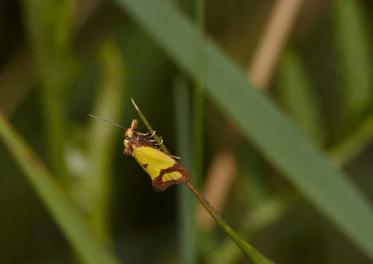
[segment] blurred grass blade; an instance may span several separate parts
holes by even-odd
[[[55,175],[63,178],[67,181],[68,174],[64,159],[64,153],[66,132],[65,119],[65,97],[69,79],[73,68],[71,62],[71,52],[70,47],[72,34],[73,18],[75,7],[75,1],[71,0],[52,1],[50,0],[23,0],[23,7],[26,19],[25,25],[28,32],[38,75],[41,81],[41,101],[43,108],[44,119],[47,133],[46,137],[51,164]]]
[[[299,57],[294,51],[287,51],[282,58],[279,67],[279,86],[278,91],[280,98],[282,104],[286,110],[306,133],[313,142],[320,146],[322,145],[323,140],[320,116],[318,112],[319,106],[317,102],[307,75]]]
[[[363,149],[365,145],[372,141],[373,129],[373,115],[371,115],[366,117],[356,129],[350,134],[340,143],[332,147],[329,151],[331,159],[336,165],[341,166],[349,161],[359,153]]]
[[[342,72],[345,79],[345,83],[347,108],[350,114],[354,116],[362,113],[370,105],[373,100],[372,79],[372,70],[371,55],[369,51],[371,48],[367,26],[365,22],[362,5],[362,1],[356,0],[333,0],[335,29],[336,34],[335,39],[337,49],[339,53],[342,66]]]
[[[180,243],[179,248],[179,263],[184,264],[196,263],[197,258],[196,249],[196,219],[195,215],[196,209],[196,201],[192,194],[188,190],[187,188],[178,188],[178,219],[179,239]],[[182,162],[185,167],[190,168],[191,160],[191,153],[190,144],[191,140],[190,129],[190,98],[186,80],[180,77],[175,82],[174,96],[175,108],[175,119],[177,143],[177,155],[182,157]]]
[[[249,84],[241,70],[230,60],[210,41],[206,41],[205,89],[218,106],[234,121],[245,137],[253,142],[269,160],[283,172],[301,193],[323,212],[327,216],[368,255],[373,257],[373,211],[366,198],[344,174],[333,167],[322,153],[313,147],[302,133],[263,95],[258,92]],[[194,57],[195,29],[168,1],[140,0],[115,0],[132,15],[144,28],[148,30],[161,47],[168,53],[179,66],[195,78],[200,74],[194,66]]]
[[[96,120],[92,120],[89,132],[88,150],[89,166],[87,174],[83,179],[82,184],[78,186],[80,198],[83,209],[88,215],[88,219],[101,241],[108,245],[110,244],[110,217],[112,182],[112,162],[114,153],[113,149],[117,141],[116,136],[120,130],[114,129],[112,125],[104,125]],[[94,114],[104,118],[106,117],[115,120],[119,120],[122,114],[122,105],[125,86],[124,85],[124,67],[120,52],[113,39],[108,39],[102,44],[100,52],[100,60],[102,77],[101,84],[97,91],[95,105],[93,111]]]
[[[54,177],[52,177],[39,159],[15,132],[1,112],[0,115],[0,136],[24,172],[30,183],[58,225],[73,248],[84,263],[104,263],[113,264],[118,262],[106,249],[101,246],[82,220],[78,212]]]

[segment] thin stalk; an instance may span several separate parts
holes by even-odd
[[[178,188],[178,216],[179,220],[178,229],[178,234],[180,243],[179,246],[179,263],[186,264],[196,263],[197,256],[196,251],[197,251],[196,242],[196,220],[195,216],[196,206],[196,201],[192,194],[185,188]],[[175,119],[176,127],[177,149],[177,155],[183,157],[183,166],[190,167],[191,160],[190,116],[190,96],[188,87],[185,78],[180,78],[175,81],[175,96],[174,100],[175,104]]]
[[[152,135],[154,133],[153,137],[160,145],[161,150],[166,153],[170,155],[171,155],[169,151],[166,146],[162,143],[161,138],[153,128],[150,123],[140,109],[135,102],[133,98],[131,98],[131,101],[135,109],[142,120],[146,127]]]
[[[207,211],[216,222],[221,229],[230,237],[248,258],[252,260],[256,264],[272,264],[273,262],[267,258],[254,248],[250,245],[237,234],[223,219],[214,207],[212,207],[208,201],[204,198],[194,186],[191,181],[190,181],[185,184],[193,193]],[[154,130],[145,116],[138,107],[135,103],[133,99],[131,99],[134,106],[140,117],[149,131],[149,132],[153,133]],[[158,144],[160,144],[161,148],[168,151],[164,153],[170,154],[164,144],[160,140],[159,136],[155,137]]]
[[[237,234],[224,220],[218,212],[209,203],[199,192],[190,181],[185,184],[190,189],[206,210],[216,222],[225,233],[231,238],[247,257],[255,263],[268,264],[274,263],[267,258],[254,248],[250,245]]]

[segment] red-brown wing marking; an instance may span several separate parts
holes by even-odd
[[[180,184],[188,182],[190,180],[190,176],[188,172],[186,170],[180,163],[176,162],[175,163],[172,167],[171,167],[161,170],[159,176],[157,176],[152,182],[153,189],[160,192],[165,190],[169,187],[175,184]],[[176,180],[170,180],[165,182],[163,181],[163,177],[166,173],[170,173],[171,172],[179,172],[182,176],[182,177]]]

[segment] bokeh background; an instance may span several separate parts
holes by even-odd
[[[103,247],[125,263],[250,263],[211,220],[184,186],[175,186],[160,194],[153,191],[148,177],[132,158],[123,156],[122,131],[109,123],[90,119],[88,115],[92,113],[125,126],[129,125],[132,118],[138,118],[129,98],[133,97],[173,154],[181,157],[181,161],[192,173],[192,180],[229,223],[247,240],[276,263],[372,263],[372,259],[347,235],[315,207],[260,150],[255,142],[246,140],[234,119],[204,91],[203,35],[211,38],[245,73],[251,84],[291,119],[316,148],[321,149],[330,163],[341,169],[369,202],[373,197],[373,150],[371,142],[373,131],[372,1],[364,0],[295,0],[173,1],[159,0],[159,4],[169,2],[195,25],[197,49],[202,52],[195,62],[202,77],[193,80],[126,9],[126,0],[107,1],[99,0],[1,0],[0,8],[0,110],[21,137],[40,158],[82,220]],[[2,136],[0,147],[0,263],[78,263],[75,251],[37,189],[6,146],[9,140]],[[373,224],[367,233],[373,233]],[[334,194],[344,197],[344,192]],[[234,85],[229,89],[235,94]],[[262,113],[256,113],[259,121]]]

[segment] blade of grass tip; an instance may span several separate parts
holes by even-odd
[[[256,264],[273,264],[273,262],[267,258],[258,251],[239,236],[223,219],[220,215],[198,191],[190,181],[186,185],[194,194],[198,199],[211,216],[216,222],[219,226],[236,244],[248,258],[252,260]]]
[[[88,152],[89,166],[87,174],[82,178],[82,182],[77,187],[79,190],[79,202],[87,214],[88,220],[94,230],[101,241],[108,245],[110,244],[110,211],[112,184],[111,171],[112,173],[113,149],[116,143],[114,134],[118,131],[113,129],[112,126],[103,126],[98,122],[92,122],[89,131]],[[99,116],[107,116],[115,120],[119,120],[121,115],[122,103],[125,88],[124,83],[124,66],[118,49],[112,38],[102,44],[100,52],[100,60],[102,76],[101,84],[97,91],[94,107],[94,112]]]
[[[66,238],[83,262],[92,264],[99,263],[113,264],[120,262],[114,257],[101,245],[81,218],[80,214],[69,199],[63,188],[44,166],[40,159],[36,155],[13,129],[1,112],[0,114],[0,136],[7,147],[16,160],[19,166],[24,172],[26,177],[43,203],[62,231]]]
[[[154,136],[153,136],[156,141],[160,146],[161,150],[169,155],[171,155],[169,151],[161,139],[153,128],[150,123],[140,109],[135,102],[133,98],[131,98],[131,101],[135,109],[143,122],[148,130],[151,134],[154,133]]]
[[[267,98],[254,89],[238,66],[232,61],[210,40],[206,38],[206,75],[204,88],[211,98],[232,121],[237,127],[245,138],[253,143],[262,152],[264,156],[288,178],[295,188],[327,217],[368,256],[373,257],[373,210],[366,197],[346,175],[332,165],[321,151],[309,142],[301,131]],[[194,58],[195,50],[193,49],[195,33],[193,25],[168,1],[128,0],[114,0],[145,28],[164,51],[184,70],[190,74],[193,78],[197,78],[199,73],[195,67]]]
[[[196,201],[191,193],[185,188],[178,188],[178,215],[179,223],[178,227],[179,233],[179,263],[186,264],[195,263],[197,262],[196,241],[196,219],[195,217]],[[182,164],[189,169],[191,161],[190,136],[190,115],[189,117],[190,110],[189,108],[190,98],[186,80],[180,77],[175,82],[174,98],[175,118],[178,156],[182,157]]]
[[[251,237],[257,232],[271,225],[284,215],[285,211],[286,213],[296,201],[297,197],[290,197],[278,196],[269,198],[263,201],[261,205],[242,216],[242,228],[239,233],[242,234],[246,237]],[[214,264],[224,264],[237,263],[241,255],[239,250],[232,240],[227,238],[213,253],[210,257],[209,263]]]

